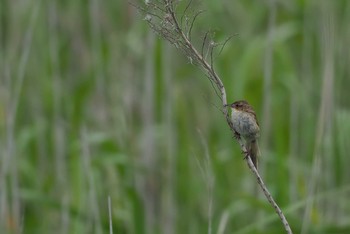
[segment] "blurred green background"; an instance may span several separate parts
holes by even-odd
[[[256,180],[249,170],[220,110],[221,105],[205,75],[177,50],[152,32],[140,14],[125,0],[81,1],[0,0],[0,138],[0,233],[111,233],[110,222],[114,233],[148,234],[159,233],[284,233],[283,227],[277,216],[257,187]],[[199,45],[207,30],[214,30],[216,42],[222,42],[229,36],[235,34],[215,61],[215,69],[225,84],[229,103],[242,98],[247,100],[255,107],[262,131],[259,144],[262,152],[259,169],[272,195],[285,213],[294,233],[350,233],[350,140],[350,46],[350,5],[348,0],[278,0],[274,1],[230,0],[204,0],[194,4],[195,10],[206,10],[196,21],[193,36],[195,45]]]

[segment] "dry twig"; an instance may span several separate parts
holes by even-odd
[[[133,5],[141,12],[145,14],[145,19],[148,23],[151,29],[156,33],[182,51],[187,56],[191,63],[195,64],[203,70],[210,81],[215,91],[222,102],[223,107],[222,111],[233,134],[234,134],[234,130],[227,107],[226,92],[222,81],[217,74],[214,68],[214,56],[213,58],[214,49],[219,45],[221,45],[219,53],[220,54],[223,48],[232,37],[230,37],[221,44],[216,44],[210,38],[210,32],[206,33],[203,39],[200,52],[196,48],[191,41],[191,33],[195,20],[203,12],[201,11],[196,12],[190,21],[188,20],[186,14],[192,2],[192,0],[188,3],[179,22],[175,10],[179,1],[171,0],[155,0],[154,2],[148,1],[144,7]],[[276,212],[281,220],[287,233],[291,234],[292,232],[287,220],[279,207],[269,192],[249,156],[245,158],[250,169],[256,177],[257,181],[265,196]],[[237,139],[243,152],[247,152],[241,139]],[[210,61],[206,60],[206,55],[203,54],[206,47],[209,54]],[[185,16],[185,25],[183,25],[183,20]]]

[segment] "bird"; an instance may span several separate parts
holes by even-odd
[[[245,100],[240,100],[226,106],[230,106],[232,111],[231,114],[231,120],[235,135],[236,138],[239,139],[244,138],[246,151],[245,153],[247,157],[249,155],[256,169],[258,168],[258,159],[259,149],[257,141],[260,135],[260,129],[259,124],[257,120],[256,114],[251,105]]]

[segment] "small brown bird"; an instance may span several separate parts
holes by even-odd
[[[258,159],[259,150],[257,140],[259,137],[260,128],[254,111],[247,101],[241,100],[233,103],[229,105],[232,110],[231,119],[235,132],[236,138],[243,138],[245,142],[245,146],[247,151],[246,153],[250,156],[253,163],[256,169],[258,164]]]

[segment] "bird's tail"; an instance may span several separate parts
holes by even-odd
[[[248,148],[248,151],[252,161],[256,169],[258,169],[258,161],[259,149],[257,140],[255,140],[251,142]]]

